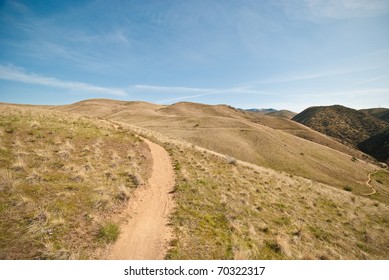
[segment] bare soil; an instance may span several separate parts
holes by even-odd
[[[134,192],[134,196],[130,199],[129,206],[127,211],[131,218],[128,222],[121,230],[121,234],[118,240],[113,246],[108,259],[116,259],[156,260],[165,258],[171,236],[171,230],[168,226],[168,217],[174,205],[171,192],[174,188],[175,180],[175,174],[168,153],[160,146],[146,139],[142,139],[149,145],[153,161],[153,168],[152,173],[147,185],[140,187]]]
[[[368,176],[368,180],[366,182],[366,186],[370,188],[371,188],[372,191],[369,193],[363,195],[368,196],[375,194],[377,192],[375,188],[370,184],[371,180],[371,175],[375,174],[379,172],[379,170],[377,170],[377,171],[369,173]]]

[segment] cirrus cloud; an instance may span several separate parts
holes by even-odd
[[[77,91],[88,92],[103,94],[107,94],[117,96],[127,96],[127,92],[122,89],[118,88],[113,88],[103,87],[85,83],[73,81],[63,81],[56,78],[44,76],[34,73],[30,73],[26,71],[22,68],[11,65],[4,65],[0,64],[0,79],[5,80],[24,83],[40,85],[65,89]]]

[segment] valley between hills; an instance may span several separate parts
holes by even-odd
[[[388,127],[383,110],[351,111],[342,107],[325,108],[330,114],[317,107],[296,115],[282,111],[281,116],[241,110],[225,105],[210,105],[182,102],[167,106],[148,103],[93,99],[62,106],[41,106],[0,104],[0,259],[7,259],[241,259],[389,259],[389,174],[385,165],[387,144],[386,131]],[[139,254],[121,249],[128,239],[141,245],[136,248]],[[164,150],[169,160],[160,163]],[[145,229],[132,234],[137,224]],[[158,206],[161,199],[166,202]],[[350,119],[359,120],[353,124]]]

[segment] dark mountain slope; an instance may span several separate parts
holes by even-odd
[[[389,122],[389,109],[385,108],[373,108],[369,109],[363,109],[359,111],[361,111],[369,114],[375,117],[384,121]]]
[[[348,143],[355,147],[360,143],[366,140],[372,136],[383,131],[385,128],[389,127],[389,124],[365,112],[338,105],[332,106],[310,107],[294,117],[292,120],[296,121],[324,134],[337,139],[344,143]]]
[[[389,128],[384,131],[375,135],[364,141],[358,144],[358,148],[362,151],[374,157],[378,160],[386,163],[389,164]]]

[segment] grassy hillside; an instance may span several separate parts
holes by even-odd
[[[65,259],[74,258],[78,259],[99,258],[104,252],[108,244],[116,239],[119,233],[119,226],[123,218],[118,215],[126,208],[132,190],[147,180],[151,165],[148,146],[130,132],[102,121],[23,106],[14,106],[1,104],[0,110],[0,259]]]
[[[310,107],[294,117],[293,120],[331,137],[338,139],[343,143],[348,143],[355,147],[360,143],[365,140],[387,128],[388,124],[365,112],[338,105],[332,106]]]
[[[254,116],[265,116],[280,117],[290,119],[294,117],[297,113],[288,110],[284,110],[266,109],[238,109],[242,112],[251,114]]]
[[[277,130],[281,130],[292,135],[317,143],[356,157],[362,158],[363,154],[354,149],[347,147],[320,133],[305,126],[281,117],[274,117],[260,113],[238,110],[232,107],[225,105],[208,105],[189,102],[181,102],[168,106],[157,105],[144,102],[132,102],[118,101],[103,99],[91,99],[69,105],[53,107],[51,109],[91,116],[101,117],[158,130],[159,127],[163,128],[170,125],[179,127],[185,129],[191,129],[194,127],[199,127],[201,122],[209,128],[216,128],[230,125],[236,128],[240,127],[247,128],[247,122],[251,123],[260,124]]]
[[[189,131],[188,123],[192,123],[190,136],[203,135],[204,139],[221,134],[212,143],[219,141],[233,149],[252,152],[251,140],[245,143],[239,135],[260,133],[255,143],[264,150],[272,151],[271,142],[281,143],[279,153],[273,153],[273,158],[284,158],[285,166],[289,163],[307,173],[309,164],[314,172],[326,175],[333,171],[334,180],[342,180],[342,186],[337,188],[294,175],[236,160],[230,153],[221,154],[197,146],[190,142],[173,139],[159,126],[161,132],[122,123],[39,109],[1,105],[0,124],[0,160],[2,168],[0,172],[0,257],[4,259],[35,259],[102,258],[109,244],[120,234],[120,225],[127,217],[121,214],[130,200],[132,190],[147,180],[151,161],[149,151],[137,135],[143,136],[164,146],[171,156],[177,177],[174,193],[175,211],[170,218],[174,234],[167,259],[389,259],[389,172],[381,170],[371,175],[371,185],[379,192],[371,196],[356,195],[352,192],[366,194],[372,190],[366,186],[367,174],[377,167],[330,148],[296,137],[286,132],[251,122],[244,118],[235,120],[222,116],[225,107],[221,106],[215,109],[218,115],[212,118],[168,117],[158,112],[160,107],[146,104],[146,110],[159,113],[162,124],[177,125],[172,131]],[[133,103],[119,106],[134,106],[132,110],[143,110]],[[214,123],[222,127],[200,128]],[[294,152],[302,159],[295,162]],[[118,112],[131,114],[121,108]],[[294,147],[288,139],[293,139]]]
[[[310,180],[243,162],[227,156],[167,137],[154,131],[130,126],[139,134],[165,147],[172,158],[177,178],[174,193],[176,207],[170,221],[175,231],[167,259],[387,259],[389,255],[389,199],[389,172],[382,170],[372,175],[372,185],[382,194],[378,201],[372,196],[356,196],[348,189],[342,190]],[[368,193],[372,190],[365,185],[364,192]]]
[[[276,117],[280,117],[284,118],[291,119],[296,115],[296,113],[288,110],[279,110],[279,111],[267,113],[266,115]]]
[[[180,144],[170,139],[160,140],[173,158],[177,177],[174,198],[177,205],[172,221],[175,231],[175,238],[172,243],[167,259],[387,259],[389,255],[389,210],[388,205],[365,197],[357,196],[345,190],[341,190],[309,180],[268,169],[249,165],[221,155],[185,144]],[[382,183],[382,187],[387,189],[388,174],[383,172],[378,180]]]
[[[186,102],[182,102],[169,106],[161,106],[136,102],[116,102],[120,109],[116,109],[106,116],[109,119],[132,124],[157,131],[172,138],[184,141],[227,155],[252,163],[337,186],[340,188],[351,187],[355,193],[364,193],[365,183],[368,173],[372,171],[377,167],[365,163],[362,153],[343,145],[304,126],[284,118],[254,115],[249,112],[242,112],[231,107],[223,105],[213,106]],[[99,101],[102,107],[110,108],[109,102],[102,100],[86,100],[81,103],[63,107],[58,109],[80,113],[89,113]],[[90,102],[94,106],[89,106]],[[95,111],[91,114],[96,115]]]

